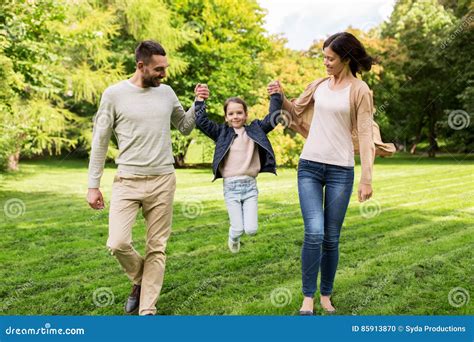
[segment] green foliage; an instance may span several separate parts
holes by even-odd
[[[214,117],[223,115],[222,104],[230,96],[242,96],[251,106],[257,99],[255,92],[260,88],[264,86],[267,80],[262,75],[262,64],[261,53],[266,50],[269,46],[262,27],[264,14],[255,1],[247,0],[243,1],[235,0],[206,0],[202,1],[190,0],[168,1],[179,15],[174,19],[183,29],[195,31],[196,39],[183,46],[180,51],[188,60],[190,66],[184,75],[170,78],[169,82],[182,98],[184,104],[189,106],[193,97],[192,92],[196,83],[207,83],[211,91],[211,97],[208,103],[209,113]]]
[[[1,73],[9,78],[1,82],[10,84],[11,89],[2,91],[3,110],[0,132],[2,136],[2,144],[8,148],[8,153],[2,153],[1,160],[1,165],[5,167],[7,154],[14,154],[25,148],[31,153],[59,151],[64,144],[70,147],[74,145],[74,141],[66,137],[63,131],[67,120],[74,117],[62,111],[60,103],[65,81],[65,74],[60,53],[64,40],[61,36],[58,24],[65,20],[65,7],[53,1],[30,2],[22,1],[8,1],[1,4],[0,28],[0,65]]]
[[[265,13],[255,0],[115,0],[107,1],[85,0],[4,0],[0,6],[0,169],[4,169],[8,157],[14,155],[28,156],[60,153],[77,149],[83,157],[89,149],[92,119],[103,91],[110,85],[127,77],[135,70],[134,49],[139,40],[150,39],[161,41],[168,53],[170,69],[168,81],[187,109],[194,100],[193,90],[196,83],[208,83],[211,93],[208,108],[211,118],[220,121],[223,115],[222,105],[227,97],[240,96],[246,100],[250,108],[250,120],[267,114],[268,100],[265,87],[271,79],[280,79],[289,98],[298,96],[309,82],[325,75],[321,56],[322,40],[315,41],[308,51],[294,51],[285,47],[286,40],[278,36],[269,36],[262,27]],[[347,28],[363,41],[369,53],[379,57],[379,64],[362,77],[374,91],[376,114],[384,139],[406,145],[428,143],[431,155],[440,148],[469,152],[474,148],[474,132],[472,125],[462,130],[453,130],[448,123],[449,112],[464,110],[473,122],[474,64],[469,62],[474,54],[473,3],[467,0],[398,0],[393,13],[386,23],[368,32]],[[276,150],[278,164],[295,165],[303,140],[278,127],[270,136]],[[192,141],[203,146],[205,138],[198,133],[185,137],[173,132],[173,144],[177,159],[182,161]],[[113,158],[117,153],[116,142],[111,142],[108,157]],[[209,154],[210,148],[206,144],[205,153]]]
[[[133,72],[133,66],[127,70],[133,57],[133,48],[140,39],[155,39],[163,42],[172,57],[171,74],[183,72],[187,64],[175,50],[193,38],[193,33],[181,31],[170,24],[173,14],[162,1],[147,1],[143,7],[143,1],[118,1],[105,3],[85,0],[71,2],[66,0],[16,1],[11,0],[2,3],[0,18],[0,75],[6,76],[1,82],[6,84],[0,91],[0,96],[6,108],[0,128],[2,135],[2,146],[10,146],[2,154],[0,162],[5,166],[5,155],[21,152],[22,157],[46,153],[59,153],[76,147],[78,143],[87,151],[90,147],[91,117],[95,111],[102,92],[110,85],[124,78],[127,72]],[[109,156],[116,155],[113,142]]]
[[[293,51],[285,47],[286,40],[276,36],[272,36],[270,42],[271,48],[264,52],[262,57],[264,61],[263,69],[269,80],[279,80],[283,86],[285,94],[289,98],[293,98],[299,96],[306,86],[315,79],[325,75],[321,58],[313,52],[301,52]],[[295,166],[298,162],[299,156],[305,141],[300,135],[296,135],[279,124],[269,135],[269,139],[272,144],[275,153],[277,165]],[[268,112],[269,102],[266,87],[260,87],[257,92],[258,96],[258,102],[249,110],[249,120],[256,118],[262,119]]]
[[[171,132],[172,144],[172,148],[176,164],[179,166],[184,166],[184,160],[189,146],[192,140],[192,136],[185,136],[182,134],[177,130],[172,130]]]
[[[50,154],[59,154],[64,147],[70,148],[75,146],[76,140],[65,137],[63,133],[67,131],[67,122],[74,122],[79,119],[72,113],[67,110],[57,106],[52,106],[48,100],[36,99],[25,102],[20,102],[18,108],[14,108],[16,128],[17,136],[21,137],[23,145],[22,146],[24,153],[28,155],[40,154],[41,152],[46,151]]]
[[[185,160],[187,164],[202,164],[206,163],[208,164],[212,163],[214,154],[215,146],[214,141],[206,136],[198,130],[194,130],[192,134],[192,140],[186,153]]]
[[[170,69],[169,71],[171,75],[180,74],[186,70],[188,64],[178,51],[180,47],[193,40],[193,32],[176,27],[171,24],[172,19],[175,15],[163,0],[116,0],[117,9],[122,13],[122,20],[121,25],[137,42],[143,40],[152,39],[160,42],[168,52],[168,57],[170,64]]]
[[[305,139],[301,135],[290,132],[286,132],[282,126],[277,126],[269,135],[269,139],[272,144],[273,149],[275,153],[277,165],[282,166],[296,166],[298,163],[300,155],[304,145]]]
[[[264,14],[255,1],[219,0],[213,1],[179,0],[177,1],[168,1],[168,5],[176,11],[177,15],[174,20],[179,27],[185,32],[192,32],[194,39],[187,42],[179,49],[180,54],[187,57],[189,66],[184,74],[170,77],[168,83],[174,88],[185,107],[190,107],[194,98],[193,90],[196,83],[207,83],[212,95],[207,103],[209,115],[215,120],[220,121],[223,115],[222,106],[227,97],[238,96],[244,98],[249,105],[253,105],[260,99],[259,92],[263,89],[270,78],[263,70],[263,53],[269,49],[269,44],[262,27]],[[183,137],[173,133],[173,146],[175,150],[177,161],[184,157],[194,136],[198,144],[202,144],[202,135]],[[206,155],[211,149],[206,148]]]
[[[0,67],[2,73],[11,75],[8,79],[12,86],[9,94],[1,93],[9,112],[4,114],[1,127],[3,140],[12,140],[7,146],[14,146],[10,153],[20,153],[24,156],[59,153],[74,148],[78,141],[82,141],[81,132],[74,128],[80,126],[89,128],[86,121],[80,117],[71,104],[73,98],[75,106],[82,101],[96,102],[101,92],[111,83],[121,78],[123,74],[120,63],[116,68],[109,61],[112,55],[108,48],[110,38],[117,34],[118,26],[114,24],[115,19],[111,10],[104,10],[92,5],[86,1],[12,1],[2,4]]]
[[[114,52],[111,48],[111,40],[118,36],[120,28],[116,15],[116,10],[111,7],[102,8],[87,1],[82,0],[68,5],[68,16],[64,24],[62,32],[66,41],[64,49],[64,64],[68,68],[66,85],[68,94],[72,94],[75,102],[83,101],[96,104],[100,98],[100,94],[110,85],[120,80],[124,75],[124,69],[121,61],[115,59]]]
[[[460,109],[462,105],[459,101],[473,75],[473,64],[464,62],[463,56],[469,59],[472,54],[472,46],[468,39],[472,42],[472,24],[459,29],[462,21],[434,0],[398,0],[389,22],[384,25],[382,33],[385,38],[394,39],[398,56],[393,56],[389,50],[385,55],[384,63],[386,68],[381,80],[380,88],[391,95],[387,98],[389,105],[388,113],[393,122],[397,122],[399,135],[396,140],[410,142],[416,144],[427,138],[429,145],[429,153],[432,157],[439,148],[437,138],[451,136],[447,130],[440,130],[439,127],[446,127],[447,116],[445,114],[446,110]]]
[[[13,64],[10,58],[0,54],[0,170],[6,168],[8,159],[16,150],[16,138],[17,134],[15,125],[12,124],[13,118],[13,111],[12,107],[16,105],[19,100],[17,93],[13,90],[16,88],[21,88],[23,84],[21,75],[15,73],[13,69]],[[5,43],[6,41],[3,36],[0,36],[0,42]]]

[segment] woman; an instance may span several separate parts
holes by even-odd
[[[332,35],[323,44],[324,63],[329,77],[319,79],[311,83],[299,98],[292,102],[284,99],[283,108],[290,116],[290,128],[307,137],[298,166],[298,190],[305,231],[302,252],[302,278],[304,299],[300,311],[300,315],[313,315],[313,299],[316,289],[318,271],[321,270],[320,293],[320,304],[325,313],[332,314],[336,312],[330,298],[332,292],[339,256],[338,248],[340,232],[352,192],[354,177],[354,150],[359,151],[360,155],[362,172],[358,190],[358,198],[360,202],[367,200],[372,197],[372,166],[376,152],[383,155],[393,154],[395,147],[391,144],[384,144],[380,141],[378,128],[373,121],[373,105],[372,94],[366,83],[356,77],[358,72],[370,70],[374,60],[366,52],[362,44],[351,33],[343,32]],[[281,84],[273,82],[268,85],[268,93],[282,92]]]

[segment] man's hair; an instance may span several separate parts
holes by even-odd
[[[153,55],[157,55],[166,56],[166,53],[163,47],[157,42],[150,40],[145,40],[147,41],[142,41],[137,47],[135,51],[135,58],[137,63],[141,60],[144,64],[148,64],[150,60]]]

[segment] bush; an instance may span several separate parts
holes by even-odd
[[[299,157],[305,142],[304,138],[300,135],[288,130],[283,127],[279,125],[269,134],[269,138],[275,153],[276,158],[276,162],[278,166],[296,166],[298,163]]]

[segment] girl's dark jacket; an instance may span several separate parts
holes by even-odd
[[[260,160],[261,168],[259,172],[270,172],[276,174],[276,164],[274,152],[267,136],[268,133],[274,129],[279,122],[284,119],[281,111],[282,105],[282,95],[278,93],[271,95],[269,112],[263,120],[254,120],[248,125],[244,126],[248,137],[254,141],[258,149]],[[226,124],[218,124],[208,118],[204,101],[195,101],[196,124],[199,129],[216,143],[215,151],[212,165],[214,177],[213,181],[222,177],[219,170],[219,166],[230,149],[231,144],[237,135],[232,127],[230,127]]]

